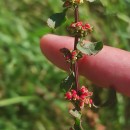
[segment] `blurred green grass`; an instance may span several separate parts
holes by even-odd
[[[59,86],[60,81],[64,78],[66,74],[62,71],[51,64],[42,54],[40,50],[39,43],[39,39],[44,35],[52,31],[47,27],[46,22],[47,19],[52,13],[61,11],[62,7],[61,8],[62,2],[58,0],[46,0],[42,1],[38,0],[24,0],[20,1],[14,0],[4,0],[0,2],[0,130],[61,130],[65,130],[74,122],[70,119],[67,108],[67,102],[63,100],[63,95],[60,93]],[[89,39],[96,40],[102,40],[107,45],[108,45],[124,49],[125,50],[130,51],[130,4],[130,0],[108,0],[100,0],[102,1],[96,0],[97,1],[91,4],[82,5],[80,9],[80,13],[82,14],[81,19],[89,21],[95,28],[94,35]],[[117,93],[117,102],[114,106],[97,110],[96,111],[99,117],[98,123],[106,127],[107,130],[128,130],[130,127],[130,114],[129,110],[130,104],[129,99]],[[69,23],[65,23],[62,27],[58,29],[55,33],[59,35],[67,35],[63,28]],[[83,120],[87,123],[84,124],[86,129],[95,130],[93,129],[99,130],[96,128],[98,127],[91,126],[91,122],[87,126],[88,117]],[[97,97],[101,97],[100,96],[104,90],[100,89],[92,88],[96,92]],[[68,13],[68,17],[70,17],[74,14]],[[85,78],[80,81],[86,83]],[[72,18],[68,20],[72,22]],[[103,93],[103,97],[107,96]]]

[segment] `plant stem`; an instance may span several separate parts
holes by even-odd
[[[78,65],[77,60],[74,65],[74,69],[75,79],[75,84],[78,92],[79,88],[79,78]],[[75,22],[76,24],[79,20],[79,13],[78,6],[77,4],[74,8],[74,14]],[[79,39],[79,37],[77,36],[75,36],[74,43],[74,50],[77,50],[77,46]],[[79,123],[75,130],[83,130],[81,123],[81,118],[80,121],[80,126]],[[76,109],[80,112],[82,111],[78,108],[80,107],[76,107]],[[76,123],[76,122],[75,121],[75,123]]]
[[[77,90],[79,89],[79,85],[78,72],[78,65],[77,60],[74,65],[74,70],[75,78],[75,82]],[[79,18],[79,16],[78,5],[76,5],[74,9],[74,11],[75,23],[78,22]],[[80,39],[76,36],[75,35],[74,46],[74,50],[77,50],[78,39]]]

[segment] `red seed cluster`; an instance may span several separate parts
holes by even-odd
[[[87,105],[91,107],[91,106],[93,103],[92,99],[90,98],[93,94],[93,93],[88,91],[88,89],[84,86],[83,86],[77,91],[73,89],[70,91],[69,91],[65,94],[65,98],[68,100],[74,101],[78,103],[80,108],[82,108],[80,109],[84,108],[85,105]]]
[[[75,28],[79,30],[81,30],[88,31],[86,30],[92,31],[92,26],[91,28],[90,24],[87,23],[83,25],[82,21],[80,21],[76,23],[72,23],[70,26],[71,28]]]
[[[72,53],[68,55],[64,58],[67,60],[73,60],[73,61],[77,60],[77,56],[78,54],[76,50],[74,50],[69,53]]]
[[[69,51],[71,52],[65,55],[65,60],[68,62],[76,63],[74,62],[83,56],[82,55],[81,52],[80,52],[76,50],[72,50],[74,51]]]
[[[88,33],[92,32],[93,28],[93,27],[89,25],[91,24],[85,23],[87,24],[83,24],[82,21],[78,21],[80,22],[72,23],[71,24],[68,28],[68,30],[70,33],[71,34],[74,36],[83,37],[85,37]]]

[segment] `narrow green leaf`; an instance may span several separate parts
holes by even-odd
[[[34,96],[25,96],[21,97],[18,97],[7,99],[0,100],[0,107],[6,106],[14,104],[26,102],[32,100],[36,99],[36,97]]]
[[[82,45],[81,45],[80,41],[77,46],[77,49],[81,51],[83,53],[89,55],[96,55],[100,50],[101,52],[101,50],[103,47],[103,43],[101,42],[93,42],[95,43],[89,42],[85,43]]]
[[[81,120],[77,118],[75,120],[74,129],[77,130],[83,130],[82,126],[81,125]]]
[[[68,91],[71,87],[73,84],[75,78],[74,77],[74,73],[72,73],[64,79],[61,83],[60,86],[63,90]]]
[[[55,29],[63,24],[66,20],[66,11],[68,10],[64,10],[64,11],[60,13],[56,13],[52,15],[48,18],[47,23],[50,28]]]

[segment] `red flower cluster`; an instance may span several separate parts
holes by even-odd
[[[65,59],[68,63],[69,62],[75,63],[75,61],[82,57],[82,53],[80,51],[75,50],[71,51],[68,51],[70,52],[65,55]]]
[[[87,23],[85,24],[83,24],[82,21],[80,21],[76,23],[72,23],[68,28],[68,30],[72,35],[76,36],[75,35],[79,37],[85,37],[88,33],[92,32],[93,28],[93,27],[89,26],[91,25]]]
[[[93,28],[89,25],[91,24],[85,23],[87,24],[83,25],[82,21],[80,21],[76,23],[73,23],[69,26],[73,28],[74,28],[78,27],[76,28],[79,28],[83,30],[88,30],[86,29],[90,30]]]
[[[78,54],[76,50],[71,51],[73,52],[69,51],[71,52],[69,53],[65,56],[65,60],[67,61],[72,60],[77,60],[77,54]]]
[[[68,100],[74,101],[78,102],[79,106],[81,109],[84,108],[85,104],[90,106],[90,108],[93,103],[92,99],[90,98],[93,94],[93,93],[88,91],[88,89],[84,86],[83,86],[77,91],[73,89],[70,91],[69,91],[65,94],[65,98]]]

